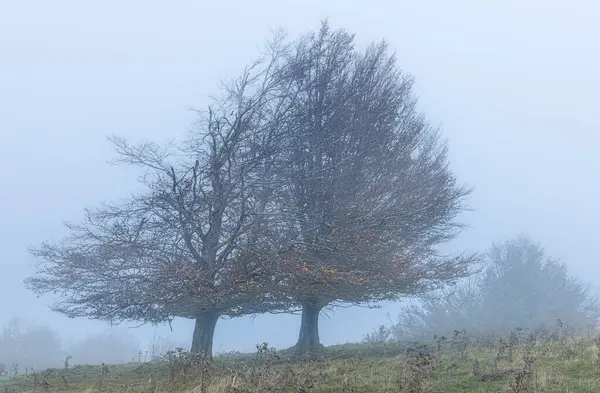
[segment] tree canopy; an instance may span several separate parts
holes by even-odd
[[[86,210],[83,223],[67,225],[72,235],[56,244],[45,243],[30,251],[41,260],[37,274],[25,281],[38,295],[60,292],[52,309],[72,317],[85,316],[99,320],[160,323],[179,317],[196,319],[192,350],[211,356],[213,331],[218,318],[226,315],[231,317],[268,311],[274,307],[275,300],[262,285],[274,283],[263,263],[267,262],[255,248],[250,259],[241,246],[250,244],[262,216],[271,186],[265,183],[265,175],[286,125],[287,109],[296,95],[283,73],[292,69],[283,67],[285,48],[278,37],[268,43],[264,55],[243,72],[206,111],[198,111],[198,121],[186,140],[178,144],[163,146],[148,142],[132,145],[122,138],[111,137],[119,156],[116,162],[135,165],[142,169],[140,190],[134,195],[121,201]]]
[[[41,260],[37,274],[29,278],[26,284],[38,294],[59,293],[53,309],[71,317],[84,316],[102,320],[159,323],[180,317],[196,320],[191,351],[211,356],[214,331],[218,318],[269,312],[290,312],[301,308],[303,314],[298,351],[310,350],[319,345],[318,322],[319,311],[327,305],[367,303],[425,293],[466,276],[477,258],[471,254],[441,255],[437,246],[454,238],[463,227],[456,220],[471,189],[459,184],[449,167],[446,144],[417,110],[410,77],[399,69],[385,42],[356,50],[353,36],[344,30],[332,31],[325,22],[320,30],[288,43],[281,35],[268,42],[263,55],[223,90],[207,111],[199,111],[197,124],[184,142],[163,146],[148,142],[134,144],[112,136],[121,163],[136,165],[143,171],[139,192],[123,200],[86,210],[83,223],[67,225],[71,235],[59,243],[45,243],[30,251]]]
[[[332,31],[325,22],[319,30],[294,42],[290,66],[299,72],[289,73],[298,95],[290,109],[289,121],[294,132],[285,136],[286,148],[279,151],[279,169],[273,172],[278,181],[277,214],[269,217],[277,222],[278,232],[275,241],[282,246],[278,254],[280,268],[289,273],[278,288],[303,310],[301,331],[296,349],[301,352],[319,346],[318,315],[322,307],[343,303],[358,304],[422,294],[468,275],[477,256],[469,254],[443,256],[437,251],[440,244],[454,238],[463,227],[455,219],[465,208],[464,202],[471,189],[460,185],[448,166],[447,147],[438,130],[431,127],[417,110],[412,90],[413,79],[399,69],[385,42],[373,43],[362,50],[355,49],[354,36],[343,30]]]

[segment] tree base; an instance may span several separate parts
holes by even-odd
[[[210,312],[203,312],[205,313],[198,314],[195,320],[195,328],[194,330],[192,344],[190,352],[198,355],[207,360],[212,360],[213,341],[215,328],[219,317],[216,313]]]
[[[308,303],[304,304],[303,303],[301,324],[298,341],[293,348],[295,356],[312,355],[322,351],[324,347],[320,342],[318,326],[319,315],[323,306],[313,303]]]
[[[320,343],[316,345],[311,347],[305,347],[303,348],[298,346],[297,344],[282,351],[279,353],[285,356],[298,357],[313,357],[317,355],[322,353],[325,349],[324,345]]]

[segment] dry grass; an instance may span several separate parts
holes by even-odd
[[[105,366],[78,366],[0,379],[0,393],[21,392],[153,393],[182,392],[206,393],[311,392],[395,392],[418,393],[498,392],[527,393],[600,392],[600,341],[576,336],[548,339],[522,336],[517,340],[500,340],[475,341],[465,337],[451,341],[414,344],[358,344],[330,347],[314,359],[296,359],[284,356],[265,346],[259,346],[256,354],[218,357],[213,363],[202,362],[183,351],[174,352],[162,361]]]

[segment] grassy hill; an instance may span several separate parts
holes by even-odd
[[[132,363],[120,365],[76,366],[11,377],[0,377],[0,392],[120,392],[143,393],[173,392],[240,393],[267,392],[421,392],[442,393],[475,392],[581,392],[600,393],[600,341],[588,337],[569,335],[544,339],[524,335],[498,340],[469,338],[465,335],[456,335],[450,340],[441,339],[427,343],[396,343],[352,344],[327,347],[316,358],[306,359],[291,357],[261,346],[255,354],[230,354],[216,357],[214,363],[203,363],[183,351],[170,353],[165,359],[144,363]]]

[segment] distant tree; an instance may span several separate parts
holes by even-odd
[[[375,344],[389,342],[392,338],[392,333],[390,328],[385,325],[381,325],[371,333],[367,333],[363,338],[363,342],[369,344]]]
[[[450,294],[425,299],[421,306],[413,306],[406,309],[394,329],[395,336],[399,339],[429,338],[436,334],[450,334],[454,330],[465,329],[475,334],[507,334],[517,328],[537,328],[554,326],[559,318],[563,323],[580,328],[586,328],[597,325],[600,314],[600,309],[597,301],[586,284],[569,275],[564,264],[558,260],[546,256],[541,246],[524,236],[493,245],[487,254],[487,263],[482,273],[450,290]]]
[[[41,370],[50,367],[55,367],[63,361],[65,357],[65,352],[62,346],[62,341],[58,332],[50,327],[39,324],[31,324],[24,332],[21,336],[21,350],[25,360],[22,365],[32,367],[37,370]]]
[[[257,239],[270,194],[274,187],[266,182],[270,165],[282,134],[288,132],[286,118],[296,93],[285,72],[295,72],[293,67],[282,67],[288,58],[283,40],[278,36],[268,44],[264,57],[245,70],[205,112],[198,112],[198,122],[187,140],[177,145],[159,146],[153,143],[130,144],[121,138],[112,138],[120,158],[118,162],[136,165],[143,171],[140,191],[126,200],[86,210],[84,222],[66,226],[72,234],[64,241],[53,244],[45,243],[30,251],[41,261],[37,274],[26,280],[27,286],[38,294],[59,293],[52,309],[71,317],[83,317],[111,321],[139,321],[147,323],[161,323],[179,317],[195,319],[195,326],[191,350],[211,358],[214,329],[220,316],[232,317],[263,312],[275,308],[276,298],[268,295],[264,286],[274,286],[272,271],[265,266],[272,258],[260,258],[261,251],[252,239]]]
[[[189,347],[188,342],[174,342],[168,338],[155,335],[152,340],[149,344],[147,348],[148,355],[150,360],[156,359],[164,356],[167,352],[175,350],[178,348],[184,348]]]
[[[46,326],[32,323],[25,327],[22,320],[15,316],[6,324],[0,336],[0,364],[4,364],[6,369],[7,365],[15,364],[19,365],[21,371],[34,370],[40,370],[45,368],[58,366],[63,358],[64,354],[61,341],[58,332]]]
[[[113,363],[137,361],[141,350],[138,342],[132,334],[124,330],[112,328],[101,333],[91,334],[84,339],[71,344],[67,350],[68,354],[72,356],[72,360],[73,364],[90,364]]]
[[[354,49],[354,36],[342,30],[332,31],[325,21],[320,30],[295,41],[292,59],[286,64],[296,71],[287,73],[300,94],[291,108],[290,128],[295,131],[288,134],[273,176],[278,178],[277,215],[271,215],[272,243],[279,245],[277,255],[282,275],[280,290],[302,309],[302,320],[296,349],[299,353],[319,348],[318,316],[323,307],[344,304],[362,304],[422,294],[466,276],[477,259],[474,255],[443,256],[437,250],[437,246],[454,238],[462,227],[454,218],[464,210],[464,200],[471,190],[460,185],[448,167],[447,147],[438,134],[416,110],[416,101],[412,94],[412,78],[399,70],[385,43],[372,44],[363,51]]]

